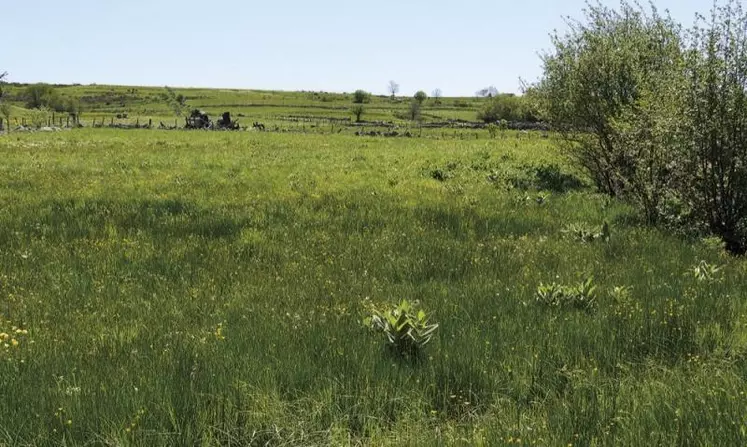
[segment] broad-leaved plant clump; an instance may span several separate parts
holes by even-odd
[[[573,286],[561,285],[554,282],[548,285],[542,283],[538,286],[536,294],[536,301],[540,304],[549,307],[575,309],[590,312],[596,308],[597,301],[596,296],[596,286],[594,283],[594,278],[591,276],[585,280]]]
[[[418,301],[412,302],[403,299],[397,306],[382,308],[371,306],[371,314],[364,319],[364,324],[371,329],[384,335],[389,349],[396,355],[402,357],[417,357],[423,349],[432,339],[439,325],[434,323],[430,323],[428,316],[424,310],[420,309]]]

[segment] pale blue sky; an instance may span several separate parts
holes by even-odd
[[[293,90],[352,91],[359,88],[383,94],[390,78],[401,84],[401,95],[440,88],[446,96],[469,95],[492,84],[502,91],[519,91],[519,77],[532,81],[540,75],[539,52],[550,47],[549,33],[554,29],[564,29],[563,16],[581,17],[584,0],[525,0],[521,1],[485,0],[390,0],[368,1],[340,0],[281,0],[257,2],[246,0],[36,0],[32,2],[0,0],[0,24],[4,35],[0,50],[0,71],[8,70],[11,81],[63,83],[220,87]],[[708,12],[711,0],[657,0],[657,8],[670,10],[675,18],[689,26],[696,11]]]

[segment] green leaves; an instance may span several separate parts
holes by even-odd
[[[365,318],[362,323],[376,332],[383,333],[387,340],[387,345],[394,354],[401,357],[416,357],[421,352],[425,345],[431,341],[439,325],[430,323],[426,312],[420,308],[417,302],[412,303],[407,300],[403,300],[395,307],[381,309],[371,306],[371,315]]]
[[[571,286],[560,285],[556,283],[546,285],[542,283],[538,286],[536,294],[536,302],[547,307],[558,308],[567,308],[581,310],[589,312],[594,310],[597,304],[596,297],[596,286],[592,275],[583,281],[575,285]]]
[[[716,282],[721,279],[721,267],[716,266],[708,263],[702,259],[699,264],[695,266],[688,270],[687,274],[692,277],[698,281],[705,282]]]
[[[590,228],[579,224],[571,224],[565,228],[562,232],[572,238],[580,242],[587,243],[591,243],[598,241],[609,242],[610,236],[610,230],[608,222],[605,221],[599,230]]]

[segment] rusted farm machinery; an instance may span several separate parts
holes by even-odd
[[[223,113],[221,118],[217,122],[213,122],[210,118],[208,114],[198,109],[194,109],[186,119],[185,128],[190,129],[221,130],[239,130],[240,128],[238,121],[231,120],[230,112]]]

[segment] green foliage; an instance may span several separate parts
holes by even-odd
[[[369,103],[371,100],[371,94],[368,92],[359,89],[354,92],[353,97],[353,102],[357,104]]]
[[[32,127],[37,128],[37,129],[46,126],[48,122],[50,114],[50,110],[43,106],[39,108],[34,109],[29,112],[29,121]]]
[[[166,102],[176,116],[179,117],[183,116],[185,111],[190,107],[187,103],[186,96],[182,94],[177,94],[175,90],[167,86],[166,85],[165,91],[162,95],[163,100]]]
[[[698,24],[686,33],[670,17],[660,15],[653,6],[649,12],[623,1],[618,11],[596,3],[586,10],[586,22],[573,24],[567,35],[554,37],[554,53],[544,57],[544,77],[535,90],[546,115],[563,136],[565,149],[580,166],[585,169],[602,192],[627,199],[640,209],[648,223],[678,225],[685,231],[706,229],[723,238],[728,251],[739,255],[747,252],[747,127],[743,124],[747,111],[747,34],[747,16],[738,0],[728,0],[724,6],[715,5],[708,25]]]
[[[499,128],[499,126],[494,123],[491,122],[487,127],[488,132],[491,138],[495,138],[498,134]]]
[[[24,95],[26,99],[26,106],[31,109],[35,109],[46,108],[57,111],[63,111],[63,101],[57,90],[51,85],[44,83],[36,83],[38,84],[29,85],[25,90]]]
[[[419,303],[402,300],[397,306],[380,309],[372,307],[370,316],[364,319],[364,325],[384,335],[387,341],[387,345],[396,356],[413,358],[417,357],[432,338],[439,325],[430,323],[425,311],[419,308]]]
[[[420,90],[415,93],[413,99],[421,105],[427,100],[428,96],[424,91]]]
[[[363,114],[365,110],[364,106],[361,104],[355,104],[351,109],[352,114],[355,116],[355,122],[360,122]]]
[[[505,94],[492,97],[477,114],[477,119],[489,123],[495,123],[501,121],[518,122],[516,121],[531,122],[536,122],[537,120],[526,103],[523,97],[510,94]]]
[[[597,241],[609,242],[610,238],[610,231],[608,222],[605,221],[600,229],[594,229],[578,224],[571,224],[564,229],[563,233],[578,241],[586,243],[591,243]]]
[[[3,173],[0,189],[0,339],[0,420],[0,444],[17,445],[518,445],[747,445],[743,420],[747,412],[744,295],[747,273],[742,259],[724,256],[715,245],[640,226],[632,207],[584,188],[550,195],[538,190],[538,169],[570,175],[575,171],[549,141],[541,138],[470,139],[359,138],[346,134],[165,132],[87,128],[72,132],[20,133],[0,142]],[[426,303],[439,327],[420,357],[428,363],[415,368],[381,353],[390,342],[383,333],[371,334],[361,328],[360,296],[406,296]],[[577,272],[593,273],[598,303],[593,314],[534,302],[540,280],[578,288]],[[257,113],[306,114],[311,100],[283,93],[190,90],[189,96],[211,104],[277,101]],[[604,222],[615,225],[610,243],[578,244],[564,239],[561,230],[569,222]],[[716,281],[697,281],[689,271],[702,260],[723,267]],[[99,96],[110,87],[60,88],[66,94]],[[350,101],[336,95],[338,118],[350,118]],[[435,167],[456,174],[443,184],[428,176]],[[141,87],[138,96],[156,97],[164,89]],[[86,109],[107,110],[105,103],[84,101]],[[509,179],[526,181],[526,187],[506,188]],[[170,114],[162,100],[146,105]],[[283,99],[303,107],[280,107]],[[485,181],[495,171],[498,182]]]
[[[6,120],[8,127],[9,129],[10,127],[10,121],[12,114],[12,106],[9,104],[4,102],[0,102],[0,116],[1,116]]]
[[[551,164],[547,165],[543,164],[534,168],[534,170],[536,188],[560,193],[564,193],[569,191],[582,189],[586,186],[582,180],[575,175],[565,172],[556,164]]]
[[[659,141],[665,142],[672,122],[662,117],[663,109],[670,107],[669,99],[678,93],[675,79],[681,57],[679,28],[669,17],[660,15],[653,7],[649,13],[638,6],[622,1],[619,11],[598,3],[588,5],[584,22],[573,22],[567,34],[553,36],[554,52],[544,56],[544,76],[536,89],[544,114],[565,139],[565,149],[576,162],[587,171],[601,191],[614,195],[633,194],[643,202],[655,202],[667,180],[665,168],[668,162],[666,148],[651,144],[637,144],[649,142],[654,133]],[[647,204],[651,216],[655,215],[656,203]]]
[[[685,60],[685,86],[678,93],[684,100],[685,119],[681,129],[683,134],[676,155],[681,162],[681,172],[678,191],[688,205],[697,221],[704,223],[713,233],[722,237],[729,251],[738,254],[747,253],[747,127],[744,120],[747,115],[747,34],[747,14],[740,1],[730,0],[723,7],[715,6],[709,24],[695,26]]]
[[[589,312],[593,311],[597,306],[596,287],[592,276],[574,286],[560,285],[554,282],[548,285],[542,283],[537,287],[536,300],[541,305],[552,308],[573,309]]]
[[[71,115],[77,116],[80,112],[81,109],[80,102],[77,98],[69,98],[71,97],[63,99],[63,110]]]
[[[702,259],[697,265],[688,270],[688,274],[693,276],[692,277],[697,280],[700,281],[712,282],[717,281],[721,278],[720,274],[722,268],[718,266],[710,264]]]
[[[408,118],[412,121],[420,121],[421,117],[422,103],[416,100],[412,100],[408,112]]]
[[[0,101],[2,101],[4,94],[4,87],[5,81],[9,73],[5,72],[0,72]]]

